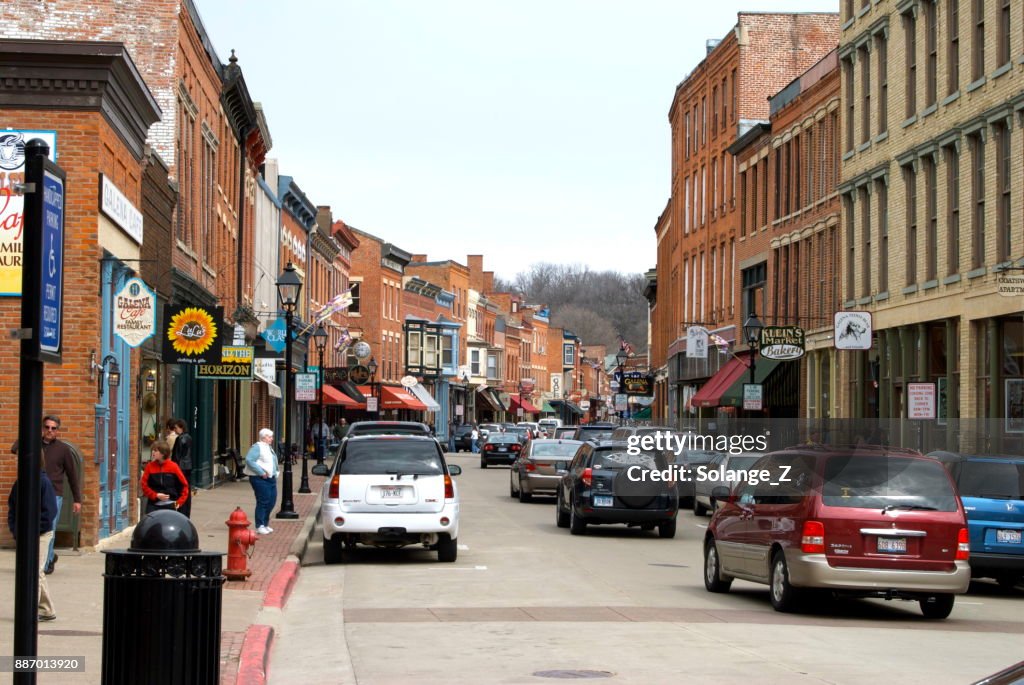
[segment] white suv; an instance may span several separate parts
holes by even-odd
[[[440,562],[456,561],[460,508],[457,488],[452,477],[462,472],[459,466],[446,464],[442,451],[436,440],[427,436],[387,435],[348,438],[342,445],[329,480],[324,483],[321,510],[324,561],[328,564],[341,563],[357,543],[387,548],[419,544],[436,551]]]

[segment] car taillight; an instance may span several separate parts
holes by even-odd
[[[511,447],[511,451],[517,452],[521,450],[521,445],[517,444],[513,444]]]
[[[592,485],[592,469],[588,467],[583,472],[581,478],[582,482],[588,487]]]
[[[957,550],[955,556],[955,560],[969,560],[969,536],[967,528],[960,528],[958,535],[958,539]]]
[[[806,521],[803,526],[801,550],[805,553],[825,553],[824,536],[824,527],[822,523],[817,521]]]
[[[450,475],[445,474],[444,479],[444,485],[445,499],[454,499],[455,496],[453,483]]]
[[[535,464],[531,462],[527,462],[524,467],[526,471],[531,472],[537,471],[536,470],[536,466]]]
[[[489,444],[487,444],[484,446],[484,450],[487,451],[492,451],[493,449],[493,445]]]
[[[334,475],[330,483],[329,490],[329,499],[338,499],[339,495],[340,475]]]

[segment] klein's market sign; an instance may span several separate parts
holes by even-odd
[[[192,305],[165,305],[163,344],[163,362],[168,363],[176,363],[197,365],[206,364],[216,365],[222,363],[223,332],[225,328],[223,324],[223,308]]]
[[[209,363],[196,365],[196,378],[203,379],[253,380],[254,347],[249,346],[223,346],[220,364]]]
[[[25,144],[36,137],[44,140],[50,148],[48,157],[51,162],[57,162],[56,131],[20,130],[0,130],[0,296],[21,296],[24,216],[24,194],[14,187],[25,183]]]
[[[130,278],[115,296],[113,329],[115,334],[131,347],[137,347],[154,334],[156,329],[156,294],[140,278]]]
[[[797,326],[768,326],[762,329],[759,350],[762,357],[774,360],[795,360],[801,358],[805,352],[805,335],[803,329]]]

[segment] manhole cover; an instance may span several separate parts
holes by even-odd
[[[592,670],[547,670],[535,672],[532,675],[545,678],[568,679],[601,678],[609,678],[614,675],[612,672]]]

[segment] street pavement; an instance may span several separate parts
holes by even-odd
[[[247,564],[254,573],[245,581],[227,581],[223,587],[221,647],[221,685],[258,685],[266,681],[263,671],[274,637],[273,620],[287,601],[318,507],[322,477],[310,476],[311,494],[293,494],[297,520],[272,519],[273,535],[259,536]],[[102,660],[103,578],[105,554],[98,550],[59,549],[55,572],[47,577],[58,618],[52,622],[38,624],[38,655],[48,657],[76,656],[85,658],[85,673],[39,673],[36,682],[72,685],[100,682]],[[254,495],[246,479],[199,491],[193,500],[191,519],[197,530],[202,551],[227,553],[228,516],[240,505],[251,524],[254,513]],[[10,654],[13,643],[13,603],[15,567],[15,550],[0,550],[0,624],[0,639],[7,648],[3,653]],[[100,543],[103,549],[127,549],[131,544],[132,528]],[[297,491],[300,484],[300,467],[294,468],[294,486]]]

